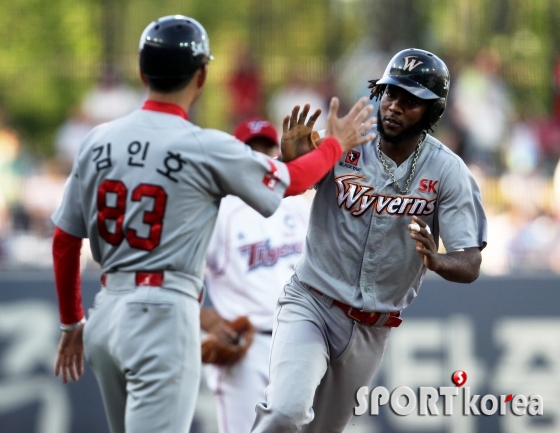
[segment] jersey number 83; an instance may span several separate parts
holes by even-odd
[[[150,251],[159,245],[161,238],[162,227],[167,201],[167,195],[162,186],[143,183],[133,189],[130,197],[130,201],[139,202],[144,197],[151,197],[154,201],[153,209],[143,213],[143,222],[151,227],[147,238],[139,237],[135,229],[129,228],[123,231],[123,225],[126,209],[128,191],[123,181],[106,179],[99,185],[97,193],[97,203],[98,207],[97,220],[100,237],[110,244],[116,246],[120,245],[125,238],[131,247],[143,250]],[[107,196],[110,192],[116,196],[115,206],[108,206],[107,201]],[[107,226],[107,221],[114,220],[114,232],[110,232]]]

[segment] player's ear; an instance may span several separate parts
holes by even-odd
[[[207,65],[202,65],[199,69],[197,73],[197,88],[201,89],[204,85],[207,77],[208,70]]]
[[[143,72],[141,71],[139,71],[139,73],[141,80],[146,87],[148,84],[147,80]]]

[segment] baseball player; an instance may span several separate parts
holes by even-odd
[[[333,99],[328,116],[328,137],[312,153],[285,164],[253,151],[230,135],[218,131],[200,128],[188,121],[188,112],[204,88],[211,56],[207,32],[192,18],[177,15],[162,18],[148,25],[140,37],[139,59],[141,76],[148,89],[148,98],[141,108],[124,117],[97,127],[84,139],[67,184],[62,204],[53,216],[55,227],[53,246],[55,280],[58,293],[62,333],[55,365],[55,374],[62,374],[63,381],[77,380],[83,372],[83,353],[96,375],[112,433],[134,432],[183,433],[192,420],[200,375],[199,296],[206,252],[221,199],[228,194],[237,195],[263,216],[271,216],[285,196],[299,194],[326,174],[343,152],[371,138],[365,131],[370,126],[364,121],[372,109],[361,99],[344,118],[337,118],[338,101]],[[82,238],[89,238],[93,256],[103,269],[102,290],[97,294],[86,325],[81,303],[79,277],[79,252]]]
[[[239,337],[227,324],[240,316],[247,316],[256,330],[251,346],[245,356],[232,366],[206,365],[206,376],[208,385],[216,397],[219,433],[246,433],[250,431],[254,418],[255,404],[264,400],[264,391],[268,383],[268,365],[271,342],[274,310],[282,288],[291,276],[303,250],[309,215],[309,201],[301,196],[285,198],[272,216],[266,219],[237,197],[227,196],[222,202],[207,256],[206,287],[214,308],[202,308],[201,313],[201,324],[203,329],[223,339]],[[280,153],[276,128],[264,119],[257,118],[243,122],[236,127],[234,133],[235,137],[249,145],[253,150],[274,156]]]
[[[342,432],[352,416],[357,390],[370,382],[380,363],[391,330],[401,324],[400,314],[416,297],[426,271],[430,269],[449,281],[469,283],[478,278],[481,261],[481,250],[486,244],[486,222],[478,186],[463,161],[428,133],[440,119],[444,110],[450,82],[449,72],[444,62],[431,53],[417,49],[408,49],[395,54],[381,79],[371,81],[372,97],[381,98],[377,118],[378,138],[349,150],[318,184],[312,206],[304,253],[291,280],[285,287],[276,312],[270,366],[270,383],[266,391],[266,403],[259,403],[252,433],[298,431],[328,433]],[[448,254],[438,254],[438,241],[440,236]]]

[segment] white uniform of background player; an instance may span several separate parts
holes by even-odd
[[[272,336],[273,316],[279,295],[284,285],[291,276],[303,250],[309,215],[309,201],[302,196],[284,198],[279,207],[271,217],[265,218],[237,197],[227,196],[222,202],[208,252],[206,282],[209,297],[218,315],[229,322],[241,316],[248,316],[256,331],[253,342],[244,359],[231,366],[206,365],[207,384],[215,395],[220,433],[248,433],[254,420],[255,406],[259,401],[264,401],[264,391],[268,383],[269,356]],[[278,153],[278,138],[274,126],[264,119],[250,119],[237,126],[234,135],[255,149],[273,155]]]

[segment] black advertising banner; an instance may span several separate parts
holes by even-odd
[[[470,285],[453,284],[431,275],[425,281],[416,300],[403,314],[403,325],[393,329],[381,368],[372,381],[356,391],[356,413],[345,433],[557,433],[560,428],[560,278],[555,276],[535,278],[482,278]],[[3,272],[0,276],[0,432],[21,433],[109,433],[95,379],[89,367],[80,382],[66,385],[52,374],[59,334],[57,305],[52,272]],[[192,432],[217,433],[213,400],[203,385]],[[87,310],[99,288],[99,275],[91,272],[83,276],[84,305]]]

